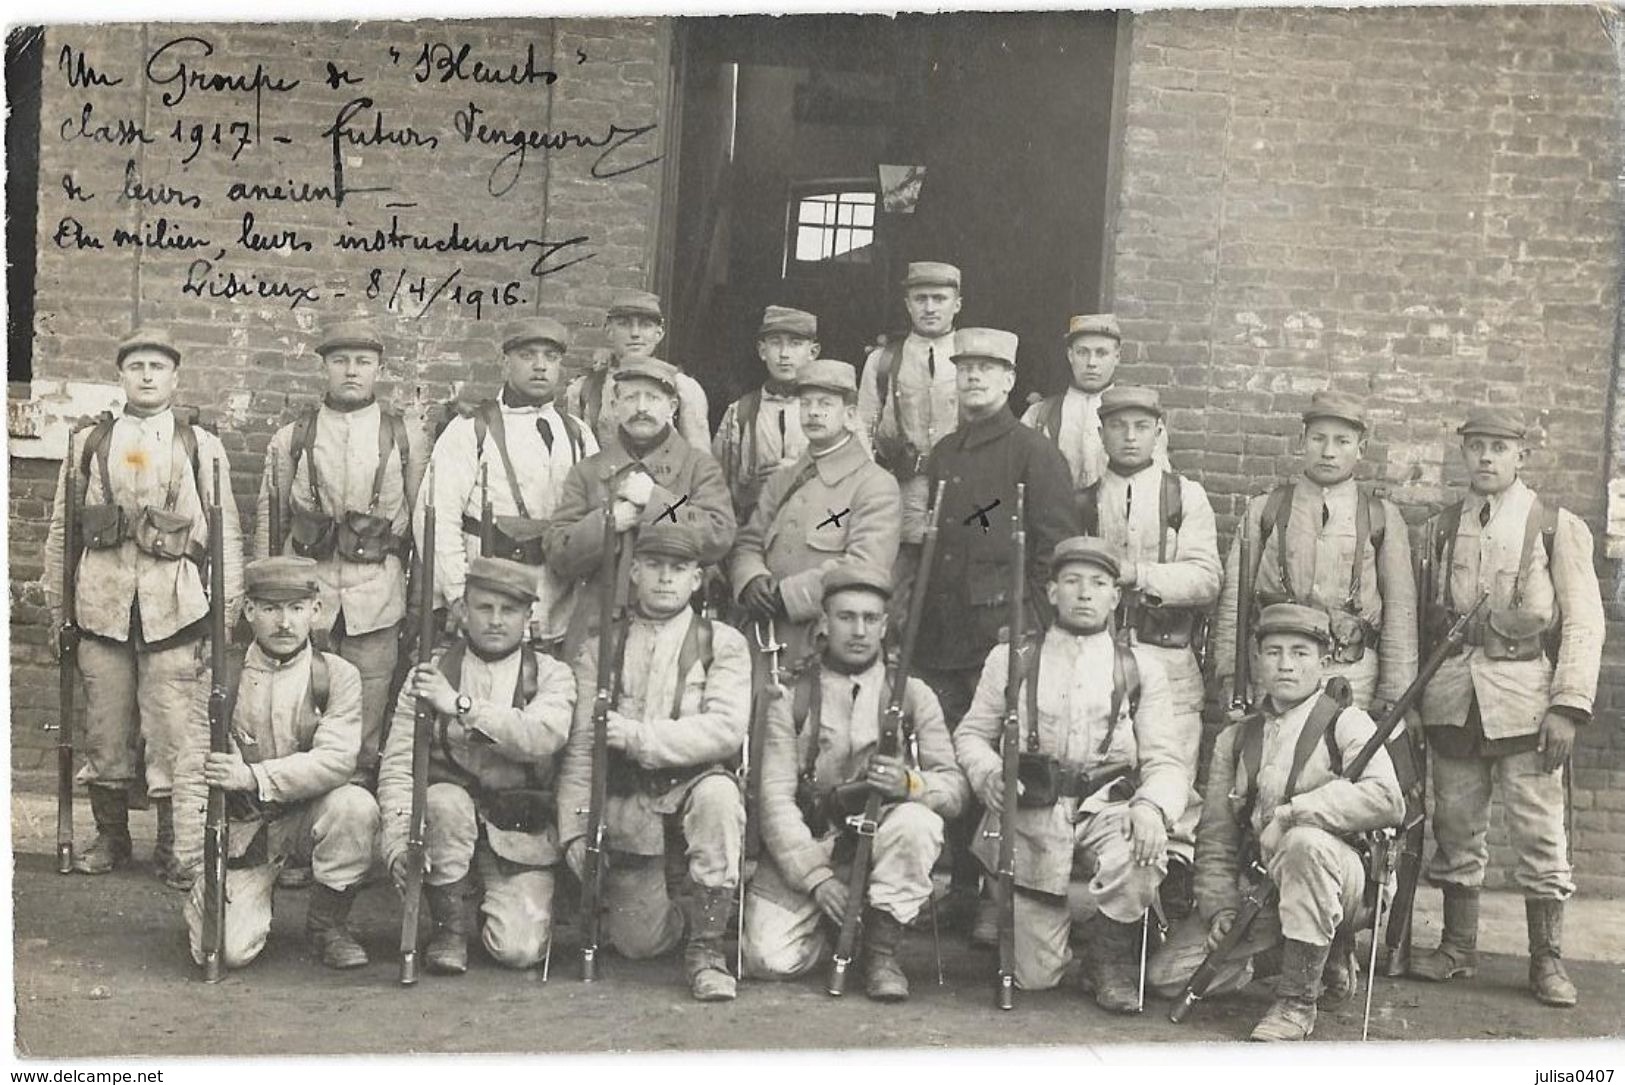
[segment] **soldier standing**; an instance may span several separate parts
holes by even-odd
[[[230,822],[223,960],[226,968],[243,968],[260,954],[270,930],[276,873],[293,854],[310,854],[314,873],[305,929],[324,965],[338,970],[363,967],[369,958],[346,926],[357,888],[372,862],[379,812],[371,794],[352,782],[361,741],[363,684],[357,668],[339,656],[317,651],[308,636],[322,609],[316,561],[292,556],[259,559],[248,566],[245,614],[255,636],[236,679],[226,681],[230,753],[210,752],[207,696],[200,690],[192,705],[176,781],[179,859],[194,880],[183,911],[192,957],[202,964],[205,890],[202,876],[204,813],[209,788],[225,789]]]
[[[999,640],[1007,616],[1012,546],[1011,521],[1016,483],[1026,483],[1025,501],[1029,614],[1040,609],[1051,551],[1059,541],[1082,533],[1065,460],[1039,433],[1020,425],[1007,407],[1014,381],[1017,336],[1005,331],[978,328],[959,331],[951,359],[956,368],[961,423],[932,450],[924,476],[932,492],[940,480],[947,483],[936,555],[918,634],[918,674],[934,691],[952,731],[971,704],[988,653]],[[954,859],[952,918],[961,924],[972,906],[978,872],[969,850],[970,815],[950,825],[949,840]]]
[[[493,511],[493,556],[519,561],[535,570],[537,600],[531,622],[531,639],[548,651],[557,652],[574,613],[574,583],[547,568],[544,536],[559,503],[566,473],[599,451],[597,439],[583,421],[561,408],[556,395],[570,338],[563,324],[548,317],[532,317],[510,323],[504,329],[502,346],[506,381],[498,397],[460,410],[438,439],[433,455],[437,523],[434,585],[441,604],[448,608],[448,631],[454,632],[463,627],[464,584],[469,561],[480,555],[482,500],[488,495]]]
[[[1278,894],[1278,904],[1260,914],[1207,993],[1237,990],[1252,978],[1252,957],[1284,942],[1275,1000],[1250,1037],[1259,1041],[1306,1039],[1314,1029],[1319,998],[1347,999],[1355,992],[1355,968],[1351,947],[1366,882],[1365,866],[1351,839],[1360,833],[1401,825],[1405,800],[1386,749],[1379,749],[1357,780],[1344,779],[1343,768],[1356,758],[1376,732],[1376,724],[1362,708],[1344,707],[1323,688],[1333,637],[1325,611],[1286,602],[1266,607],[1256,624],[1263,694],[1260,710],[1221,731],[1213,750],[1197,839],[1195,883],[1198,910],[1176,928],[1151,962],[1147,981],[1163,995],[1175,996],[1235,922],[1251,856],[1263,865]]]
[[[599,591],[605,492],[615,489],[614,515],[616,531],[624,533],[665,520],[692,529],[702,564],[719,563],[733,543],[737,526],[722,471],[704,446],[692,444],[674,430],[679,380],[676,368],[655,358],[625,363],[615,370],[612,399],[617,425],[602,451],[580,463],[567,474],[545,538],[549,566],[557,576],[588,583],[587,592]],[[597,608],[579,605],[569,625],[564,658],[573,661],[584,640],[596,630]],[[624,576],[631,558],[631,547],[624,547],[620,575]]]
[[[258,497],[254,552],[273,557],[288,551],[317,560],[323,602],[322,623],[314,632],[361,673],[363,701],[361,746],[356,781],[370,787],[376,774],[389,688],[397,663],[400,628],[407,609],[406,569],[410,551],[410,518],[428,453],[423,435],[375,399],[385,346],[371,325],[356,320],[331,324],[315,348],[325,368],[324,400],[272,435]],[[277,502],[284,538],[269,539],[271,501]]]
[[[931,870],[943,846],[943,819],[958,815],[967,792],[936,698],[924,683],[910,677],[904,696],[899,755],[877,753],[880,722],[895,676],[882,660],[892,577],[884,569],[851,562],[836,566],[823,577],[822,612],[828,637],[821,656],[800,673],[789,696],[776,699],[769,708],[761,801],[762,833],[769,857],[750,884],[745,931],[745,968],[753,977],[784,978],[803,975],[828,956],[827,922],[838,926],[851,906],[863,909],[866,992],[874,1000],[899,1001],[908,997],[908,981],[896,957],[904,931],[931,897]],[[839,787],[864,802],[876,790],[885,802],[876,832],[866,900],[852,902],[846,880],[854,841],[841,809],[830,809]]]
[[[1121,351],[1121,330],[1114,314],[1073,315],[1065,340],[1071,382],[1066,390],[1032,404],[1022,416],[1022,423],[1043,433],[1064,454],[1076,489],[1081,492],[1097,482],[1106,468],[1108,457],[1101,436],[1101,402],[1104,392],[1113,385]],[[1159,467],[1168,468],[1166,430],[1160,430],[1151,454]]]
[[[1251,500],[1242,524],[1252,541],[1253,611],[1286,600],[1326,611],[1332,638],[1330,676],[1343,676],[1351,685],[1354,703],[1380,717],[1404,693],[1417,671],[1416,594],[1405,522],[1393,503],[1359,484],[1353,477],[1370,435],[1363,407],[1354,397],[1334,392],[1318,392],[1303,415],[1303,475]],[[1228,703],[1234,670],[1237,604],[1240,583],[1239,536],[1231,545],[1215,629],[1213,654],[1223,702]]]
[[[872,461],[855,433],[856,373],[848,363],[823,358],[810,363],[796,381],[798,428],[806,433],[807,451],[775,473],[763,490],[754,515],[740,532],[729,561],[734,593],[750,616],[761,622],[779,619],[776,631],[787,661],[799,661],[810,649],[816,620],[822,611],[823,577],[839,560],[852,560],[890,571],[896,560],[899,534],[899,490],[894,478]]]
[[[413,793],[414,715],[417,698],[429,700],[436,712],[435,743],[430,755],[426,810],[424,891],[435,928],[423,954],[429,972],[458,975],[466,971],[469,927],[465,901],[473,881],[479,884],[482,944],[495,961],[519,970],[541,962],[551,942],[554,869],[559,857],[553,793],[554,759],[568,739],[576,696],[575,678],[567,665],[533,650],[523,639],[536,594],[534,569],[505,559],[474,558],[465,579],[465,638],[415,668],[397,703],[378,782],[382,855],[397,885],[404,884]]]
[[[1028,658],[1019,704],[1021,742],[1031,763],[1052,766],[1053,788],[1025,784],[1012,812],[1003,791],[1001,744],[1010,645],[998,645],[989,653],[971,706],[954,735],[955,754],[986,810],[974,850],[988,872],[997,870],[998,832],[1015,832],[1015,970],[1017,983],[1026,991],[1056,987],[1071,957],[1068,941],[1072,923],[1067,894],[1078,850],[1092,857],[1095,867],[1089,885],[1100,914],[1092,927],[1084,974],[1100,1007],[1116,1012],[1138,1011],[1137,962],[1146,914],[1166,873],[1168,832],[1185,811],[1191,780],[1187,757],[1193,741],[1175,714],[1160,663],[1146,650],[1115,643],[1109,624],[1122,596],[1120,561],[1110,547],[1096,539],[1077,537],[1062,541],[1050,562],[1047,597],[1056,614],[1055,624],[1019,648]],[[1133,775],[1100,783],[1092,773],[1110,763],[1126,766]]]
[[[175,862],[172,787],[181,726],[198,692],[207,688],[209,613],[205,569],[209,546],[206,509],[213,501],[214,466],[229,479],[229,464],[219,439],[173,407],[182,355],[165,329],[144,326],[129,334],[117,347],[118,378],[127,401],[120,416],[107,415],[72,436],[61,468],[44,555],[45,568],[58,571],[67,553],[64,518],[69,485],[82,492],[75,620],[83,633],[77,657],[87,696],[83,771],[98,835],[89,847],[74,856],[75,871],[101,875],[129,863],[132,850],[128,824],[129,797],[135,788],[155,805],[159,825],[153,859],[156,874],[176,889],[187,885]],[[242,595],[242,545],[235,499],[221,494],[226,620],[234,623]],[[62,624],[60,578],[48,575],[44,587],[54,626]],[[144,742],[145,780],[136,778]]]
[[[608,940],[623,957],[642,960],[672,951],[687,932],[684,967],[693,997],[701,1001],[732,1000],[737,992],[722,949],[740,873],[745,814],[739,784],[726,765],[739,757],[748,726],[751,659],[740,632],[696,615],[689,604],[701,581],[701,546],[695,531],[681,524],[656,523],[641,530],[632,549],[630,611],[622,642],[617,700],[608,715],[607,871],[602,895]],[[559,775],[559,833],[572,871],[584,874],[593,738],[591,698],[581,698]],[[679,909],[667,895],[665,862],[666,819],[678,819],[684,841],[689,884]],[[574,663],[578,690],[595,689],[600,666],[614,666],[616,661],[599,660],[596,641],[589,641]]]
[[[1086,492],[1081,506],[1085,534],[1102,538],[1121,559],[1122,604],[1118,613],[1118,633],[1160,663],[1167,680],[1176,731],[1190,742],[1183,756],[1193,785],[1198,765],[1204,686],[1195,646],[1207,612],[1220,595],[1221,573],[1214,517],[1206,492],[1197,481],[1180,476],[1156,461],[1156,450],[1166,442],[1160,398],[1154,389],[1113,384],[1098,396],[1100,433],[1106,457],[1106,470]],[[1200,799],[1194,792],[1170,847],[1185,863],[1172,868],[1179,874],[1168,896],[1184,904]]]
[[[611,444],[618,425],[610,386],[618,370],[628,362],[658,360],[655,352],[665,335],[665,320],[658,295],[644,291],[622,291],[613,298],[606,317],[606,331],[610,344],[609,349],[596,352],[592,369],[571,381],[566,392],[566,402],[571,413],[587,420],[602,446]],[[711,444],[707,397],[701,384],[677,366],[672,364],[678,404],[674,425],[683,438],[696,448],[709,449]]]
[[[864,364],[858,402],[859,415],[877,462],[899,480],[903,503],[903,542],[910,545],[906,560],[913,561],[923,536],[929,493],[923,474],[926,458],[936,443],[957,425],[958,399],[955,370],[949,362],[954,349],[954,321],[962,306],[960,269],[950,264],[935,262],[911,262],[902,289],[911,327],[907,337],[871,352]],[[912,565],[900,568],[899,586],[905,586],[912,576]]]
[[[749,521],[765,482],[780,466],[796,461],[808,443],[800,427],[796,378],[818,355],[817,320],[811,313],[770,304],[765,310],[757,338],[757,350],[769,376],[765,382],[728,406],[711,447],[733,494],[736,517],[740,525]]]
[[[1575,890],[1569,855],[1563,778],[1577,729],[1591,720],[1604,636],[1604,618],[1589,529],[1580,519],[1539,497],[1519,476],[1530,453],[1523,420],[1512,410],[1486,409],[1473,412],[1459,428],[1470,493],[1428,522],[1429,549],[1439,576],[1425,603],[1428,630],[1436,637],[1483,592],[1489,592],[1488,617],[1469,629],[1466,648],[1445,662],[1423,694],[1421,716],[1432,755],[1435,851],[1427,867],[1428,880],[1443,889],[1444,929],[1439,947],[1413,960],[1410,975],[1438,982],[1475,973],[1479,893],[1485,875],[1492,781],[1498,777],[1511,842],[1518,856],[1513,880],[1525,897],[1530,964],[1528,982],[1535,999],[1549,1006],[1574,1006],[1578,995],[1560,960],[1564,903]]]

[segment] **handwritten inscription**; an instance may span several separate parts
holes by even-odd
[[[573,169],[596,182],[612,182],[661,161],[657,123],[643,118],[608,117],[569,127],[541,122],[592,58],[579,47],[556,69],[546,46],[522,40],[503,47],[435,37],[406,44],[368,43],[340,53],[263,47],[241,54],[203,31],[170,36],[134,60],[63,43],[51,76],[73,92],[54,122],[58,140],[85,160],[62,172],[51,245],[66,253],[148,252],[185,255],[176,265],[154,264],[154,275],[172,274],[180,296],[301,308],[351,299],[414,320],[440,310],[483,321],[536,304],[541,280],[598,257],[592,222],[529,231],[517,206],[503,207],[538,156],[545,156],[548,176]],[[448,208],[420,179],[472,173],[468,199]],[[89,212],[102,194],[132,216],[115,225]],[[317,151],[323,164],[310,169],[308,152],[285,159],[283,145]],[[356,268],[357,253],[379,258],[376,265]]]

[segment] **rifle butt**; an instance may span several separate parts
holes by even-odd
[[[582,947],[582,981],[586,983],[594,983],[598,978],[598,974],[596,957],[597,953],[596,938],[594,944]]]
[[[1001,970],[998,979],[998,984],[996,989],[995,1004],[1000,1011],[1010,1011],[1014,1009],[1014,978],[1013,974]]]
[[[851,961],[849,956],[844,957],[838,954],[833,959],[830,976],[827,986],[827,993],[834,997],[841,997],[845,993],[847,977]]]
[[[1186,1019],[1199,997],[1192,988],[1187,987],[1170,1009],[1169,1018],[1171,1023],[1180,1024]]]
[[[418,938],[422,888],[422,865],[420,848],[412,847],[409,852],[408,869],[417,872],[408,875],[403,891],[403,909],[400,936],[400,968],[399,981],[401,985],[410,986],[418,980]]]
[[[74,757],[71,739],[71,695],[67,702],[67,709],[59,725],[57,752],[57,792],[56,837],[57,869],[60,874],[71,874],[73,859],[73,791]]]

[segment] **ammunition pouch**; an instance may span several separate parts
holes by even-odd
[[[79,525],[84,546],[88,549],[117,549],[129,535],[123,507],[116,504],[86,504],[79,511]]]
[[[1051,754],[1024,752],[1018,755],[1017,778],[1022,787],[1016,802],[1017,808],[1028,809],[1049,807],[1064,798],[1085,799],[1108,784],[1114,785],[1108,796],[1115,801],[1126,801],[1133,793],[1132,769],[1129,765],[1113,762],[1088,769],[1064,764]]]
[[[1428,604],[1424,602],[1425,611],[1422,626],[1422,642],[1419,647],[1424,657],[1445,641],[1456,620],[1460,617],[1459,613],[1447,607]],[[1455,647],[1447,658],[1459,655],[1466,649],[1466,645],[1475,641],[1475,631],[1470,629],[1466,642]]]
[[[325,560],[332,555],[337,544],[337,525],[334,519],[323,512],[305,510],[295,506],[292,510],[289,527],[289,541],[296,555],[320,561]]]
[[[201,564],[203,557],[202,548],[192,543],[193,518],[170,511],[146,505],[137,515],[132,534],[138,549],[154,558],[173,561],[190,557]]]
[[[392,524],[390,520],[374,515],[357,511],[349,511],[337,522],[335,539],[337,552],[344,560],[364,564],[382,564],[388,555],[399,551],[400,543],[391,531]]]
[[[905,481],[923,473],[927,456],[919,451],[905,438],[900,436],[888,436],[877,433],[875,439],[875,458],[877,463],[889,471],[900,481]]]
[[[487,823],[500,830],[533,834],[542,832],[553,822],[555,795],[550,791],[532,788],[513,788],[486,791],[481,795],[480,812]]]
[[[1487,659],[1499,661],[1526,661],[1538,658],[1544,653],[1543,638],[1551,622],[1524,608],[1508,608],[1491,608],[1481,631],[1483,653]]]
[[[1195,639],[1195,632],[1200,616],[1196,610],[1189,608],[1154,606],[1140,602],[1131,612],[1133,627],[1140,643],[1163,648],[1180,649],[1190,647]]]
[[[1342,610],[1331,610],[1328,615],[1332,640],[1331,655],[1334,662],[1341,664],[1350,664],[1358,662],[1364,657],[1367,647],[1377,641],[1374,632],[1367,622],[1357,614]]]
[[[493,518],[491,549],[487,556],[503,558],[534,566],[545,565],[546,555],[543,537],[549,525],[549,521],[517,516],[497,516]],[[462,531],[477,538],[483,535],[481,521],[465,515],[462,520]]]
[[[622,797],[640,792],[649,796],[658,796],[686,783],[711,770],[715,766],[687,766],[675,769],[644,769],[618,751],[611,751],[606,780],[607,794]]]

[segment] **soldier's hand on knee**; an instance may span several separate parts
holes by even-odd
[[[1214,951],[1227,934],[1235,921],[1237,913],[1233,910],[1226,909],[1216,914],[1210,922],[1210,927],[1205,946],[1206,951],[1210,953]]]
[[[848,887],[837,878],[832,877],[819,884],[813,891],[814,901],[823,913],[834,923],[839,924],[843,922],[849,900]]]
[[[207,786],[229,791],[256,791],[258,784],[252,772],[239,753],[233,751],[224,753],[211,752],[206,755],[204,765],[204,779]]]
[[[1542,769],[1546,772],[1552,772],[1567,762],[1572,752],[1577,725],[1572,718],[1558,711],[1548,710],[1544,715],[1540,725],[1537,750],[1543,754]]]
[[[902,801],[908,798],[908,768],[900,757],[876,755],[870,759],[866,779],[869,786],[885,798],[895,801]]]
[[[1123,830],[1130,840],[1133,859],[1136,864],[1144,866],[1154,864],[1163,854],[1168,840],[1166,826],[1160,810],[1149,802],[1138,802],[1130,806],[1128,819]]]

